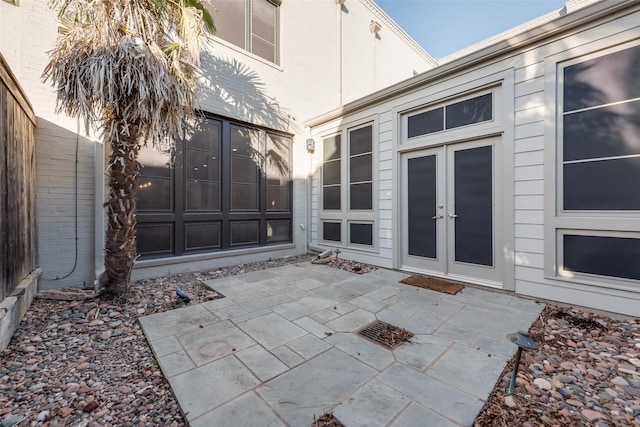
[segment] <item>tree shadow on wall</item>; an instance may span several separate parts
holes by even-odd
[[[202,71],[200,79],[205,82],[198,95],[202,105],[215,105],[216,110],[211,112],[229,117],[237,118],[250,123],[281,131],[298,134],[301,130],[294,117],[288,110],[282,107],[276,99],[266,94],[266,86],[261,80],[258,74],[248,66],[235,59],[226,59],[215,56],[205,52],[202,57]]]

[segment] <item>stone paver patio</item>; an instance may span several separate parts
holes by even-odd
[[[516,347],[504,337],[510,332],[528,329],[544,306],[527,299],[470,287],[453,296],[398,283],[409,274],[380,269],[360,276],[325,266],[302,263],[206,282],[227,298],[140,318],[143,329],[190,425],[195,427],[214,426],[275,426],[308,427],[316,417],[330,411],[346,426],[470,426],[478,414]],[[355,332],[376,319],[410,330],[416,336],[392,351],[358,336]]]

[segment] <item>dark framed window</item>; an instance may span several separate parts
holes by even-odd
[[[373,182],[373,155],[372,150],[373,144],[372,140],[373,127],[370,125],[365,127],[353,130],[349,132],[349,206],[350,210],[372,210]]]
[[[255,54],[273,63],[278,63],[278,37],[279,1],[273,0],[213,0],[209,10],[215,22],[217,36],[239,47]]]
[[[164,151],[148,147],[142,149],[139,156],[141,167],[137,195],[137,231],[138,253],[147,258],[154,257],[176,256],[191,253],[218,251],[247,246],[258,246],[292,241],[292,208],[291,137],[271,131],[202,115],[189,126],[183,138]]]
[[[567,211],[578,210],[594,211],[640,210],[640,193],[637,188],[640,177],[640,75],[637,68],[640,63],[640,45],[566,67],[563,71],[562,156],[563,209]]]
[[[323,227],[323,240],[337,242],[341,242],[341,222],[332,222],[326,221],[322,223]]]
[[[564,271],[576,273],[583,273],[636,280],[640,280],[640,239],[619,237],[576,235],[564,234],[563,239],[563,267]]]
[[[336,135],[323,140],[323,162],[322,177],[323,207],[324,210],[341,210],[341,135]]]
[[[451,103],[407,117],[407,137],[410,138],[479,123],[490,121],[493,119],[493,93],[489,93],[453,103]]]
[[[349,240],[351,244],[355,244],[369,246],[373,246],[373,225],[370,223],[357,223],[353,222],[349,224]]]

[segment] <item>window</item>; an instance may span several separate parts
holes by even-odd
[[[145,147],[140,151],[139,160],[141,165],[137,196],[137,230],[138,252],[144,257],[176,256],[191,253],[216,251],[247,246],[260,246],[274,243],[291,242],[292,207],[291,178],[291,138],[263,129],[253,128],[223,120],[203,117],[196,120],[186,133],[185,137],[168,150]]]
[[[322,208],[321,219],[322,223],[321,240],[331,244],[340,243],[361,246],[374,246],[374,196],[375,192],[374,181],[374,145],[373,141],[374,127],[371,123],[346,128],[337,134],[322,139],[322,197],[321,204]]]
[[[446,105],[417,114],[408,117],[407,122],[408,137],[410,138],[428,134],[492,120],[493,116],[493,93],[488,93],[479,96]]]
[[[640,77],[637,72],[640,61],[640,45],[614,52],[560,65],[561,98],[559,104],[559,127],[557,143],[557,185],[558,193],[554,227],[557,255],[558,275],[562,277],[588,279],[588,274],[611,279],[607,283],[614,285],[622,283],[621,279],[640,280],[640,193],[637,188],[640,177]]]
[[[267,0],[213,0],[213,7],[208,7],[215,22],[217,36],[237,46],[253,53],[273,63],[277,63],[278,13],[279,2]]]

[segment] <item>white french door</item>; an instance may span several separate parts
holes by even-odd
[[[496,154],[500,139],[497,137],[431,148],[402,154],[402,216],[401,220],[402,268],[443,276],[450,276],[498,286],[501,279],[499,254],[500,234],[497,226],[498,204]]]

